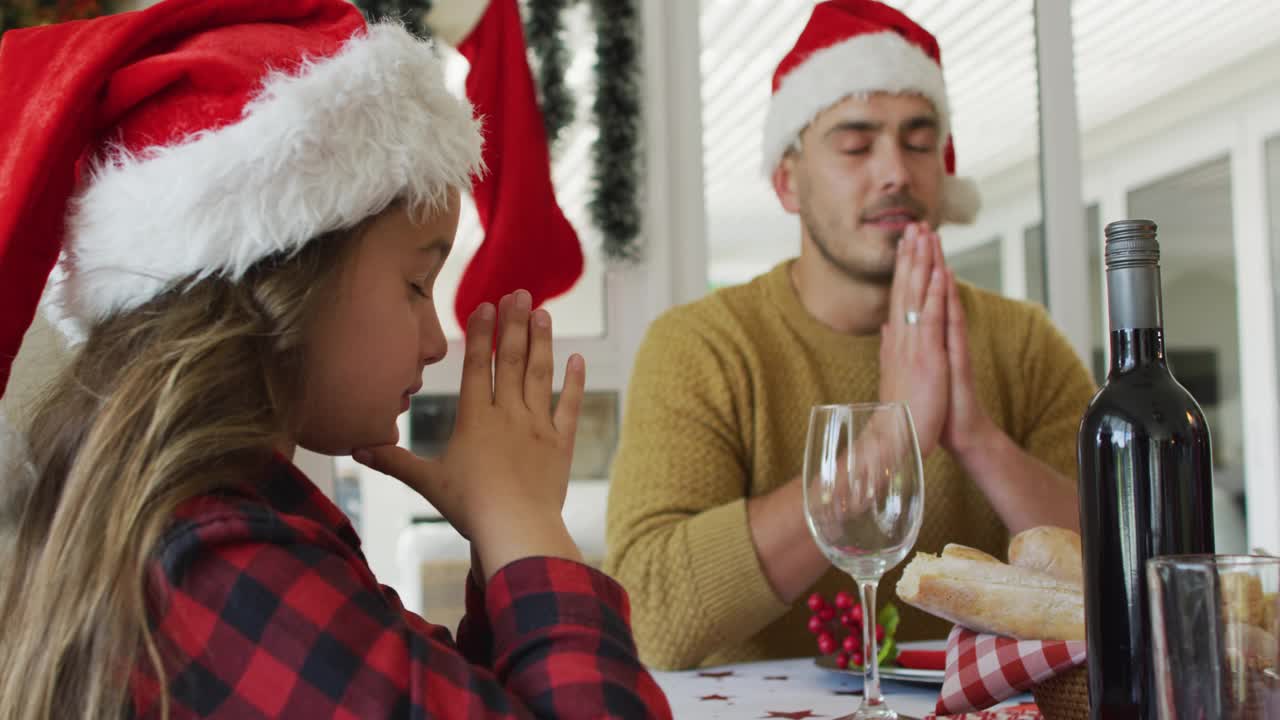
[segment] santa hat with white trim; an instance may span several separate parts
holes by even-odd
[[[940,119],[946,175],[943,188],[943,222],[972,223],[980,206],[980,196],[973,180],[955,177],[955,156],[948,103],[938,44],[933,36],[901,12],[873,0],[826,0],[815,5],[810,19],[795,45],[779,64],[773,77],[773,91],[765,126],[763,146],[764,172],[770,175],[803,129],[822,111],[851,96],[876,92],[917,93],[931,101]]]
[[[111,316],[137,307],[191,277],[222,276],[236,280],[260,259],[296,251],[319,235],[353,226],[399,199],[430,207],[442,207],[451,188],[467,189],[481,162],[481,137],[470,104],[446,91],[437,49],[395,24],[367,25],[356,7],[342,0],[167,0],[142,11],[6,33],[0,41],[0,91],[7,111],[0,116],[0,280],[0,397],[21,341],[44,295],[64,327],[83,330]]]

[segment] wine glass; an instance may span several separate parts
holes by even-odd
[[[804,507],[807,524],[819,548],[834,565],[850,575],[857,582],[863,614],[864,683],[862,704],[856,712],[840,720],[896,719],[898,714],[888,707],[880,693],[875,628],[875,600],[878,583],[883,574],[901,562],[916,542],[922,520],[924,500],[923,469],[915,428],[908,408],[904,403],[880,402],[876,403],[819,405],[811,409],[803,468]]]

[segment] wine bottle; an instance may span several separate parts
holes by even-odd
[[[1146,560],[1159,555],[1213,552],[1211,436],[1203,414],[1193,397],[1175,380],[1165,359],[1156,224],[1145,220],[1125,220],[1109,224],[1104,231],[1111,360],[1107,380],[1091,402],[1081,422],[1078,441],[1080,511],[1085,573],[1086,629],[1091,720],[1155,717],[1146,572]]]

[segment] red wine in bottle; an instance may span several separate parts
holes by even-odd
[[[1159,254],[1155,224],[1142,219],[1110,223],[1104,230],[1111,360],[1107,380],[1090,404],[1082,420],[1078,438],[1080,512],[1085,574],[1086,629],[1091,720],[1141,719],[1156,718],[1145,563],[1149,558],[1168,554],[1213,553],[1212,470],[1209,429],[1197,401],[1174,379],[1165,359],[1160,289]]]

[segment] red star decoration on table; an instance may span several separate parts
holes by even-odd
[[[734,675],[734,671],[702,671],[697,674],[701,677],[716,678],[718,679]]]
[[[726,701],[730,699],[729,697],[717,694],[711,694],[713,695],[701,696],[699,699],[702,701]]]
[[[769,711],[766,718],[786,718],[792,720],[804,720],[805,718],[822,717],[815,714],[810,710],[802,710],[793,712]]]

